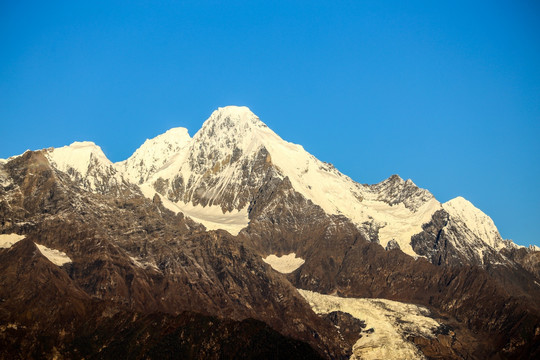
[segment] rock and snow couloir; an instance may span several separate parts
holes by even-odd
[[[377,241],[385,248],[390,241],[398,244],[402,251],[412,256],[418,256],[411,246],[411,237],[423,231],[422,226],[430,221],[435,213],[442,210],[448,212],[450,221],[459,225],[459,247],[473,246],[478,252],[478,240],[484,246],[497,250],[506,246],[491,219],[463,198],[456,198],[442,205],[428,190],[419,188],[410,180],[405,181],[396,174],[376,185],[362,185],[343,174],[330,164],[318,160],[301,146],[283,140],[246,107],[229,106],[215,110],[192,139],[185,128],[174,128],[146,142],[127,160],[114,164],[109,161],[98,146],[90,142],[75,143],[62,148],[47,150],[47,157],[57,169],[66,173],[89,191],[100,192],[128,181],[139,186],[145,196],[152,198],[156,192],[161,195],[164,205],[174,211],[181,211],[211,229],[224,228],[235,235],[249,223],[248,206],[261,186],[273,178],[288,178],[294,190],[323,209],[328,214],[345,216],[366,233],[370,231],[372,241]]]

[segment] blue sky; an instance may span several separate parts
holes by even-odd
[[[113,162],[125,159],[145,140],[176,126],[188,127],[192,136],[217,106],[247,105],[282,138],[300,144],[323,161],[332,162],[337,168],[361,183],[376,183],[395,173],[431,191],[442,202],[461,194],[493,218],[504,238],[511,238],[520,244],[540,244],[537,227],[540,217],[540,7],[537,1],[366,1],[87,1],[0,1],[0,157],[5,158],[32,149],[65,145],[77,140],[90,140],[98,143]]]

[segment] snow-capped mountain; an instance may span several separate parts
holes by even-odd
[[[499,250],[505,246],[502,238],[492,219],[476,207],[470,202],[462,197],[457,197],[443,204],[443,208],[450,215],[450,219],[457,223],[460,222],[478,239],[484,242],[493,248]]]
[[[269,128],[248,107],[228,106],[215,110],[192,139],[185,128],[173,128],[154,138],[146,140],[128,159],[114,164],[107,158],[99,146],[91,142],[75,142],[68,146],[46,149],[45,155],[54,168],[64,173],[86,190],[98,193],[120,193],[132,184],[139,185],[143,193],[151,199],[156,191],[163,196],[164,205],[173,210],[183,212],[210,228],[221,228],[237,233],[249,223],[249,206],[262,185],[274,179],[288,179],[294,190],[330,215],[343,215],[351,221],[373,241],[387,247],[390,241],[411,256],[426,256],[426,252],[411,244],[411,237],[425,233],[425,225],[444,220],[439,230],[454,249],[481,263],[486,249],[497,251],[518,246],[509,241],[503,240],[491,218],[461,196],[442,204],[427,190],[419,188],[409,179],[405,181],[396,174],[375,185],[363,185],[338,171],[333,165],[320,161],[299,145],[285,141]]]
[[[307,346],[313,350],[307,358],[347,358],[352,352],[363,357],[410,358],[536,358],[540,351],[540,252],[502,239],[491,219],[461,196],[442,205],[429,191],[395,175],[375,185],[362,185],[306,152],[303,147],[283,140],[246,107],[227,107],[216,110],[191,139],[184,128],[176,128],[145,142],[129,159],[113,165],[95,143],[83,142],[60,148],[29,152],[0,162],[0,324],[0,336],[7,345],[0,353],[14,359],[30,354],[45,357],[57,352],[68,358],[110,356],[118,353],[157,358],[182,343],[189,355],[195,345],[207,354],[244,354],[248,357],[265,357],[258,352],[265,341],[272,348]],[[256,331],[273,336],[250,347],[243,345]],[[41,346],[42,332],[47,334],[54,349]],[[246,318],[255,318],[260,323],[242,322]],[[232,328],[239,337],[231,343]],[[188,312],[209,314],[205,318]],[[297,343],[278,336],[292,337]]]
[[[491,219],[463,198],[457,198],[441,205],[428,190],[417,187],[410,179],[405,181],[396,174],[378,184],[367,186],[354,181],[331,165],[320,161],[300,146],[283,140],[246,107],[229,106],[215,110],[191,140],[184,128],[173,129],[151,140],[147,140],[130,158],[119,164],[129,179],[140,184],[145,194],[151,198],[155,191],[161,194],[170,209],[183,212],[210,228],[223,228],[236,233],[249,224],[248,207],[263,184],[274,178],[281,179],[288,178],[294,190],[323,209],[328,215],[342,215],[348,218],[372,240],[386,247],[390,241],[411,256],[426,255],[411,246],[411,237],[422,232],[422,225],[429,223],[436,212],[443,210],[451,214],[450,222],[460,229],[451,240],[459,251],[481,253],[486,246],[498,250],[505,245]]]
[[[460,197],[441,204],[428,190],[417,187],[410,179],[406,181],[395,175],[375,185],[363,185],[338,171],[333,165],[320,161],[299,145],[285,141],[269,128],[248,107],[228,106],[215,110],[192,139],[185,128],[174,128],[152,139],[148,139],[126,160],[113,164],[106,157],[100,147],[91,142],[77,142],[61,148],[47,150],[46,156],[55,168],[67,174],[85,189],[94,192],[122,192],[129,182],[137,185],[149,199],[157,192],[161,195],[164,205],[175,212],[181,212],[210,229],[225,229],[235,235],[249,224],[249,208],[262,186],[274,179],[288,179],[294,190],[330,215],[341,215],[346,217],[372,241],[380,243],[385,248],[399,248],[412,257],[424,256],[436,263],[442,257],[465,263],[501,262],[504,258],[490,256],[514,244],[509,241],[504,241],[490,218],[466,200]],[[432,235],[426,234],[425,225],[442,222],[437,227],[437,236],[445,239],[445,247]],[[415,235],[417,240],[410,242]]]
[[[194,136],[189,145],[177,151],[173,159],[148,179],[146,183],[184,211],[192,210],[192,206],[206,207],[208,212],[213,207],[221,208],[225,217],[231,212],[244,212],[247,216],[247,208],[261,186],[273,178],[288,178],[295,190],[330,214],[344,215],[360,227],[379,228],[378,237],[371,240],[379,241],[384,247],[393,238],[405,253],[416,255],[410,246],[410,236],[421,231],[421,225],[429,220],[432,214],[442,207],[427,190],[420,189],[410,180],[404,181],[396,176],[374,186],[361,185],[341,173],[330,164],[319,161],[301,146],[283,140],[246,107],[229,106],[215,111]],[[156,153],[147,156],[158,158],[170,158],[170,154],[160,155],[161,145],[154,147]],[[131,171],[127,172],[129,179],[139,178],[139,171],[147,173],[151,170]],[[136,153],[125,163],[138,163]],[[152,191],[145,191],[149,196],[153,196]]]

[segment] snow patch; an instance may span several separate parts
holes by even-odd
[[[221,207],[217,206],[208,206],[204,207],[200,205],[195,206],[191,204],[187,204],[180,201],[175,203],[160,195],[163,206],[168,209],[176,213],[180,212],[189,217],[194,221],[203,224],[209,230],[216,230],[220,229],[225,230],[236,236],[243,228],[247,227],[249,222],[248,213],[248,207],[235,211],[223,213]],[[141,191],[147,198],[152,199],[156,193],[154,189],[149,184],[144,184],[140,186]]]
[[[410,335],[431,338],[435,337],[434,332],[441,324],[429,317],[431,312],[426,308],[416,305],[383,299],[345,298],[298,289],[299,293],[306,299],[314,311],[319,314],[325,314],[334,311],[340,311],[348,313],[358,319],[365,321],[367,329],[374,328],[372,333],[364,334],[354,345],[352,359],[425,359],[423,355],[413,343],[406,339]]]
[[[52,249],[36,243],[35,245],[36,245],[41,253],[50,261],[54,264],[58,266],[63,266],[64,264],[71,263],[72,261],[65,253],[55,249]]]
[[[290,254],[279,257],[273,254],[268,256],[262,260],[271,266],[275,270],[281,273],[286,274],[291,273],[297,269],[305,263],[305,260],[301,258],[296,258],[296,253],[290,253]]]
[[[26,236],[13,233],[11,234],[0,234],[0,248],[9,248],[19,241],[20,241],[25,238],[25,237]]]
[[[129,257],[136,266],[143,269],[147,269],[149,267],[159,271],[159,268],[153,263],[144,261],[141,259],[136,258],[131,256],[129,256]]]

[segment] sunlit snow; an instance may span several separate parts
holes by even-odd
[[[183,151],[190,143],[191,139],[186,128],[179,127],[169,129],[168,131],[151,139],[147,139],[128,159],[121,162],[115,163],[115,167],[119,170],[125,173],[127,178],[133,183],[138,184],[145,181],[169,162],[177,154]]]
[[[424,359],[423,355],[414,344],[406,339],[410,335],[434,338],[434,332],[441,324],[429,317],[430,313],[428,309],[420,306],[383,299],[345,298],[298,289],[299,293],[305,298],[316,313],[325,314],[334,311],[341,311],[349,314],[358,319],[365,321],[367,329],[373,328],[373,333],[363,333],[361,338],[354,345],[352,359]]]
[[[262,260],[271,266],[275,270],[281,273],[287,274],[291,273],[297,269],[305,263],[305,260],[301,258],[297,258],[295,253],[289,253],[291,254],[281,256],[279,257],[275,255],[270,255]]]

